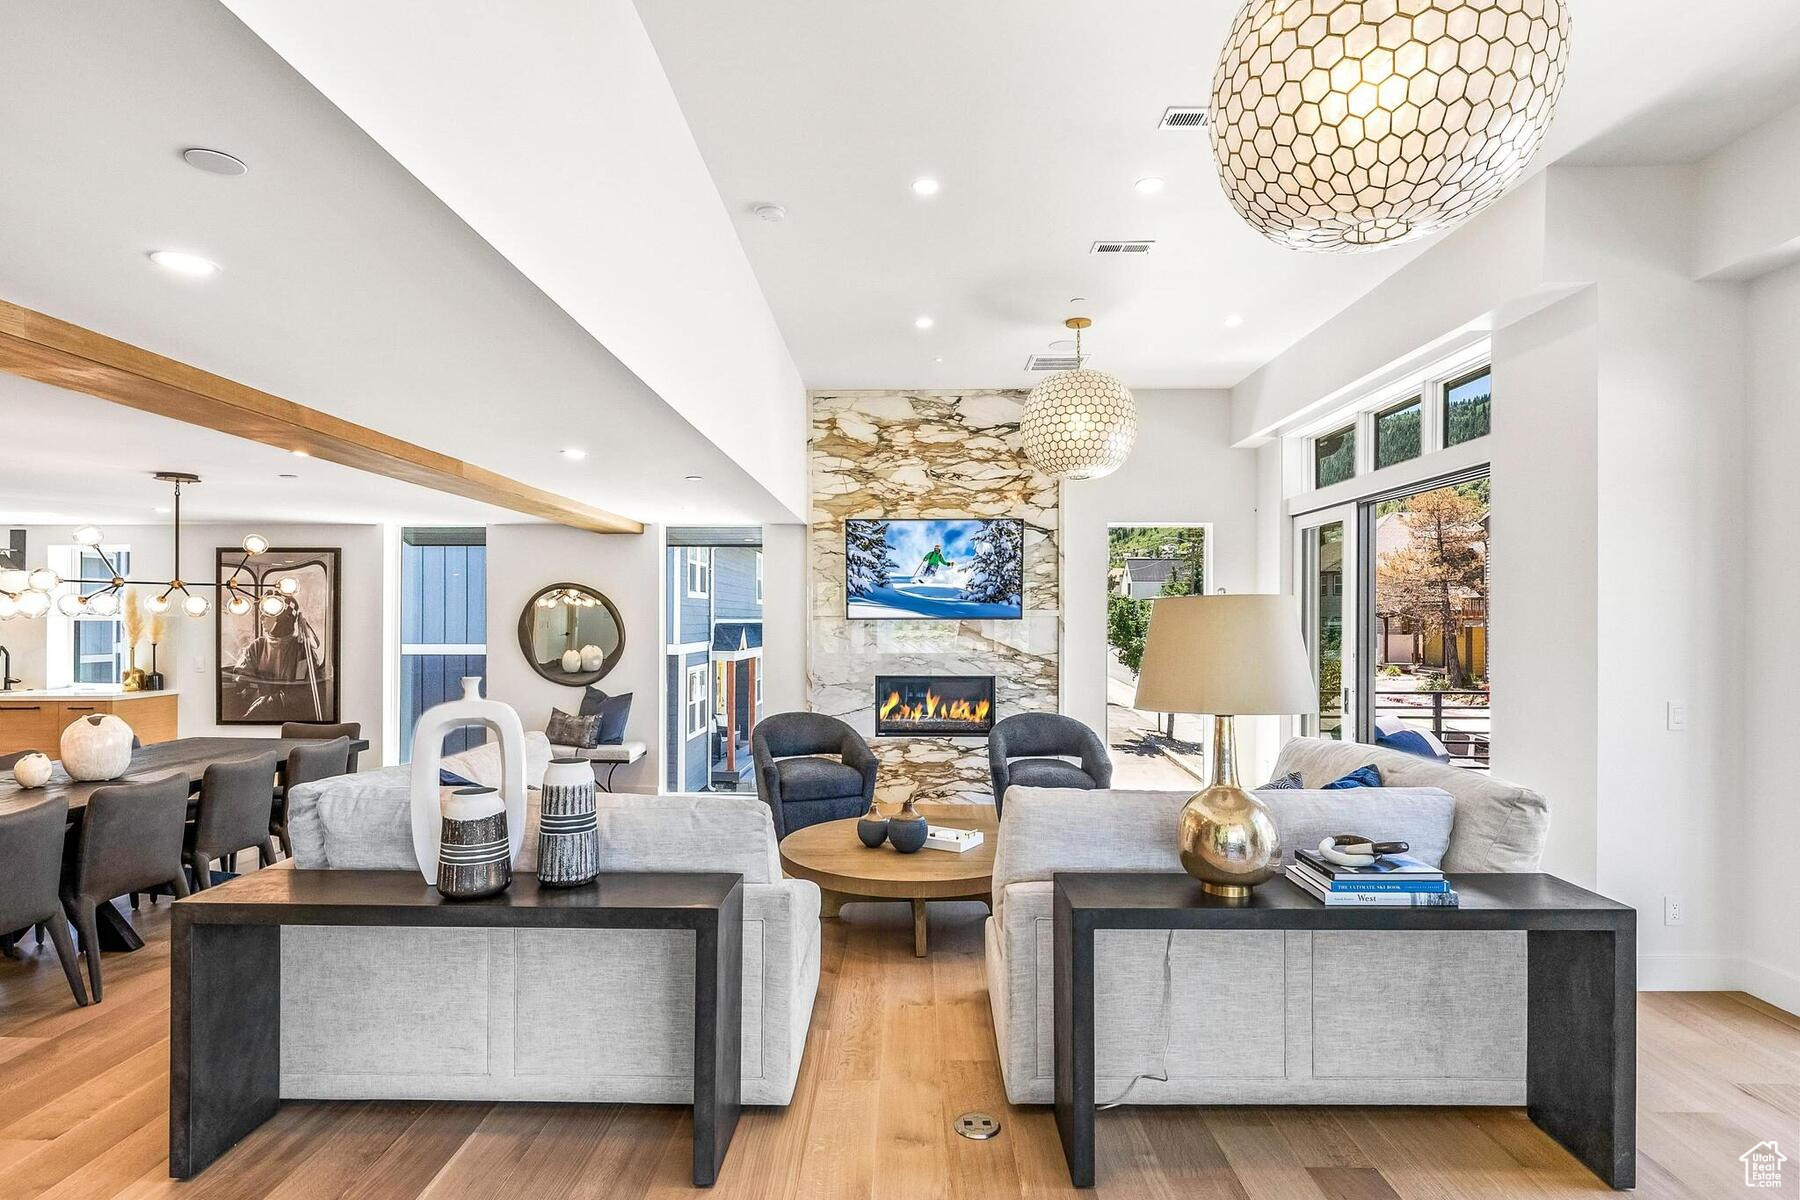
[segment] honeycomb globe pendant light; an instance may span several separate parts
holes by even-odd
[[[1519,178],[1547,133],[1564,80],[1570,23],[1569,0],[1245,0],[1229,34],[1215,77],[1208,115],[1214,153],[1227,198],[1248,223],[1277,243],[1299,250],[1352,251],[1398,243],[1452,227],[1494,202]]]
[[[1137,434],[1137,417],[1134,399],[1123,383],[1107,373],[1086,369],[1081,349],[1081,332],[1093,324],[1088,317],[1071,317],[1064,324],[1076,334],[1076,369],[1052,375],[1030,391],[1022,419],[1023,450],[1029,462],[1052,479],[1084,480],[1104,477],[1122,465],[1133,447]]]

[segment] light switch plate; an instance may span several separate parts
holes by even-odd
[[[1689,719],[1689,709],[1685,704],[1669,701],[1666,708],[1666,728],[1672,732],[1683,732],[1687,730]]]

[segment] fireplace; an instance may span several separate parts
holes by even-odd
[[[994,724],[994,676],[951,675],[877,675],[875,682],[876,736],[922,735],[987,737]]]

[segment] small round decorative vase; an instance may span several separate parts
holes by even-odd
[[[1200,882],[1204,892],[1220,899],[1241,903],[1249,898],[1251,889],[1273,877],[1280,868],[1280,836],[1265,802],[1238,785],[1231,717],[1215,719],[1214,764],[1211,784],[1185,802],[1178,819],[1179,856],[1186,871]]]
[[[476,899],[497,894],[507,888],[513,879],[505,807],[496,789],[489,787],[467,787],[454,790],[442,803],[442,826],[437,887],[441,895],[452,900]]]
[[[869,811],[857,822],[856,831],[859,839],[868,848],[877,848],[888,838],[889,820],[881,815],[878,805],[872,802]]]
[[[25,755],[13,764],[13,777],[19,787],[28,789],[43,787],[52,775],[53,767],[52,760],[40,751]]]
[[[563,671],[571,674],[581,672],[581,654],[578,649],[572,648],[563,652],[560,657],[560,666]]]
[[[540,834],[537,863],[540,886],[571,887],[591,882],[600,870],[596,807],[596,784],[591,764],[583,758],[555,758],[546,767],[540,794]]]
[[[599,671],[604,664],[605,654],[600,647],[594,644],[588,644],[582,646],[579,652],[581,672],[592,672]]]
[[[126,670],[121,677],[121,690],[128,692],[135,692],[148,690],[148,672],[135,666]]]
[[[912,799],[908,798],[904,802],[900,811],[888,821],[888,839],[896,851],[903,854],[911,854],[923,848],[928,834],[928,822],[915,809]]]
[[[59,757],[70,778],[77,781],[102,781],[116,779],[128,769],[131,763],[133,731],[123,719],[110,714],[96,713],[74,721],[62,731],[59,746]]]

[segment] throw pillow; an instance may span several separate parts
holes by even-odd
[[[1304,785],[1300,771],[1291,771],[1286,774],[1271,780],[1258,790],[1304,790]]]
[[[599,722],[598,745],[618,745],[623,741],[631,709],[633,693],[626,693],[621,695],[606,697],[599,705],[596,714]]]
[[[601,706],[608,698],[608,694],[596,686],[591,686],[584,689],[580,706],[578,711],[580,716],[590,716],[597,715],[601,710]]]
[[[553,708],[545,733],[551,745],[590,750],[600,744],[603,717],[599,715],[579,716],[566,713],[559,709]]]
[[[1321,790],[1345,790],[1359,788],[1378,788],[1382,786],[1382,779],[1378,769],[1373,763],[1359,768],[1339,779],[1325,785]]]

